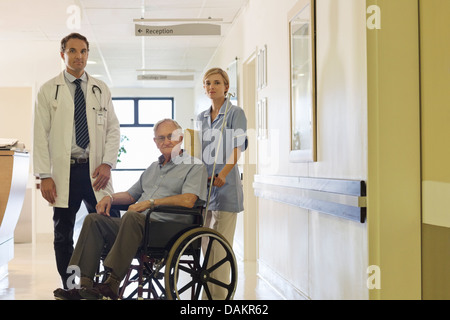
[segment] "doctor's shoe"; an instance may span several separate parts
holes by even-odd
[[[56,300],[81,300],[85,299],[79,294],[80,289],[70,289],[66,290],[66,289],[59,288],[53,291]]]

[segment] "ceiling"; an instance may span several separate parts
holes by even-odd
[[[90,43],[89,64],[86,69],[91,75],[95,75],[113,87],[156,88],[193,87],[198,80],[219,44],[226,35],[241,10],[249,0],[20,0],[0,0],[0,41],[59,41],[70,32],[78,32],[86,36]],[[135,36],[135,19],[148,19],[161,19],[166,20],[161,22],[143,23],[147,25],[164,26],[185,23],[203,23],[208,18],[221,26],[221,36]],[[138,75],[148,75],[195,76],[194,80],[171,81],[165,80],[138,80]],[[190,21],[180,21],[185,19]]]

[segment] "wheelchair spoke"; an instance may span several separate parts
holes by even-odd
[[[212,266],[208,269],[206,270],[210,273],[211,273],[215,270],[217,269],[228,261],[228,258],[226,257],[224,258]]]
[[[196,271],[191,268],[189,268],[180,264],[178,266],[179,270],[181,270],[191,275],[193,275],[195,272]]]
[[[211,297],[211,293],[206,282],[205,284],[204,282],[203,287],[206,293],[208,300],[213,300],[212,295]]]
[[[193,280],[191,281],[185,285],[185,286],[178,290],[178,294],[180,295],[188,289],[195,285],[195,283]]]
[[[202,268],[205,269],[206,269],[207,264],[209,260],[210,252],[211,254],[213,241],[214,240],[216,239],[209,238],[208,244],[205,255]]]
[[[210,278],[209,281],[210,282],[221,287],[228,289],[230,288],[230,285],[227,284],[216,279],[212,278]]]
[[[200,283],[198,283],[196,289],[194,298],[196,299],[194,300],[199,300],[201,290],[202,286]]]
[[[193,264],[194,262],[195,269],[199,269],[201,268],[200,263],[200,250],[196,250],[195,248],[192,248]]]
[[[162,284],[161,284],[159,280],[155,279],[154,278],[154,282],[161,291],[164,292],[165,289],[164,288]]]

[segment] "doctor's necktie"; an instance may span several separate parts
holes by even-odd
[[[73,82],[76,86],[76,89],[74,98],[75,112],[74,110],[75,119],[75,123],[76,143],[80,148],[86,149],[89,143],[89,135],[87,122],[86,115],[86,105],[85,101],[84,94],[81,88],[81,79],[77,79]]]

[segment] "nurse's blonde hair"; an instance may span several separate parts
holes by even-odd
[[[203,84],[205,84],[206,79],[210,76],[216,74],[217,74],[221,75],[224,81],[224,84],[229,87],[230,80],[228,75],[223,69],[219,68],[214,68],[210,69],[204,74],[203,79]],[[228,91],[227,89],[225,92],[225,95],[227,95]]]

